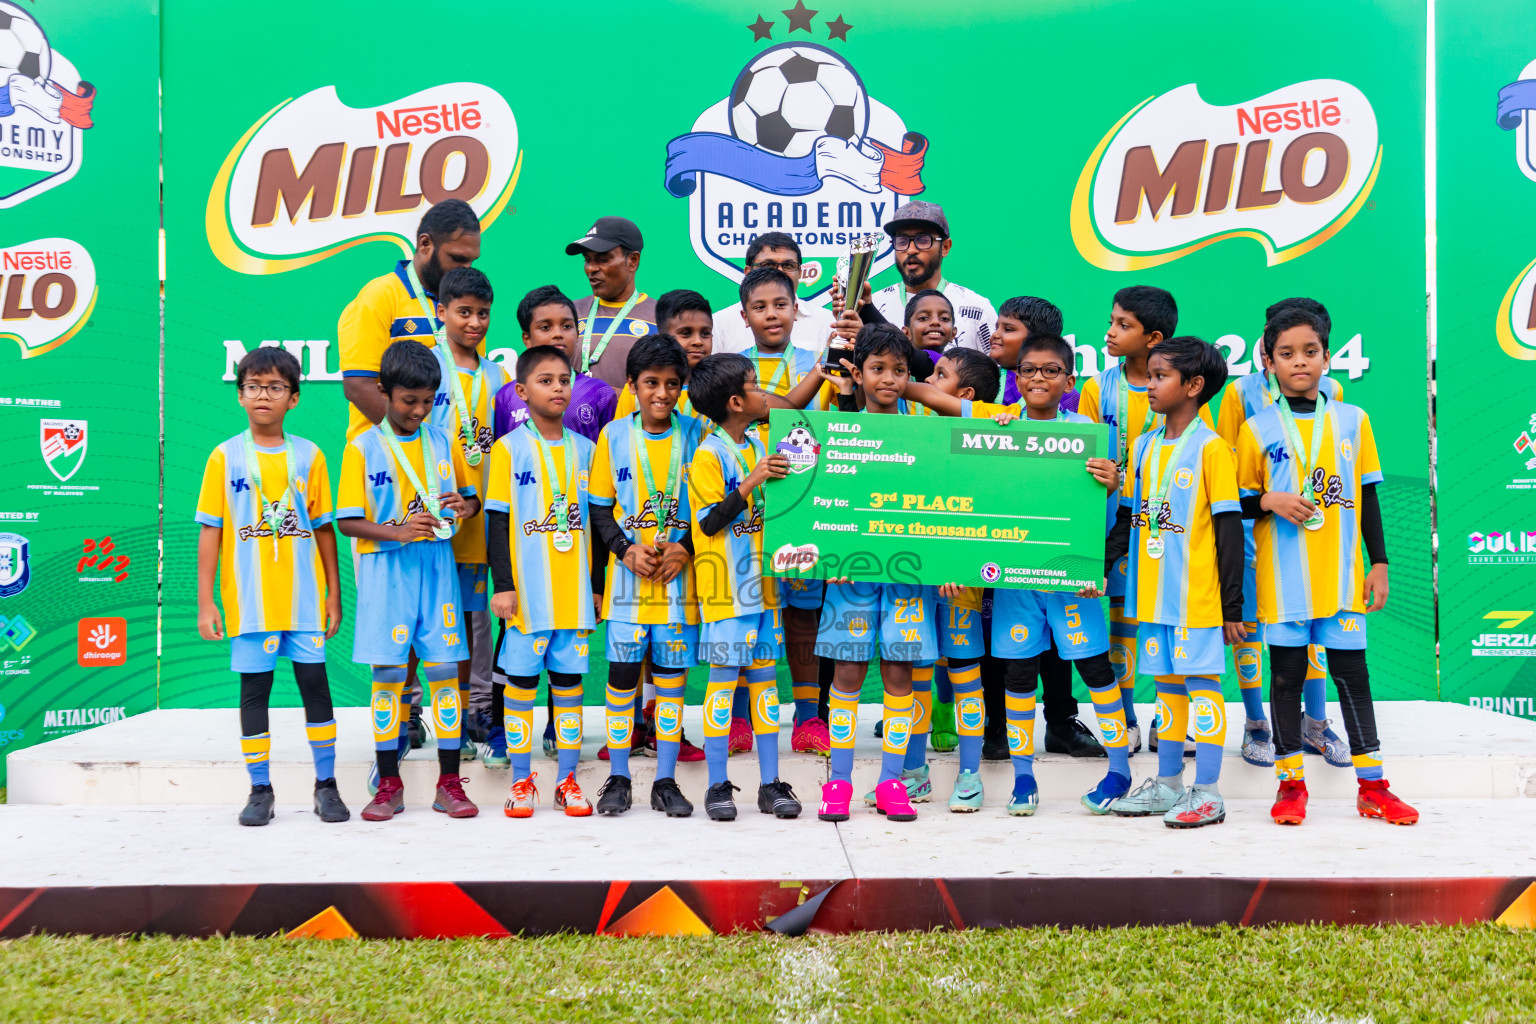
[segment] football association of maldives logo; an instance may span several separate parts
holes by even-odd
[[[83,131],[93,127],[91,112],[96,90],[90,83],[82,81],[74,65],[51,46],[45,32],[31,13],[11,0],[0,0],[0,145],[0,209],[12,207],[71,179],[81,164]]]
[[[673,138],[666,149],[665,186],[672,196],[688,198],[691,242],[700,259],[735,282],[742,278],[747,247],[758,234],[781,230],[795,238],[803,253],[801,298],[828,294],[836,259],[847,255],[852,238],[876,231],[894,217],[897,207],[924,189],[920,176],[929,143],[923,135],[909,131],[897,113],[869,95],[860,75],[844,56],[823,45],[799,40],[778,43],[758,52],[741,67],[724,96],[700,114],[689,133]],[[791,31],[809,31],[813,12],[800,5],[788,14]],[[888,238],[882,234],[872,274],[895,263]],[[753,41],[770,40],[775,26],[759,18]],[[833,37],[845,40],[848,29],[840,20],[827,23]]]
[[[40,439],[41,453],[45,463],[54,476],[62,482],[68,481],[79,469],[86,455],[88,444],[88,422],[84,420],[42,419],[40,423]]]

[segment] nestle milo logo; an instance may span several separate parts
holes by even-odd
[[[1364,204],[1379,171],[1381,157],[1375,113],[1363,93],[1346,82],[1315,80],[1294,84],[1241,104],[1223,107],[1205,102],[1193,83],[1139,103],[1105,134],[1083,167],[1073,197],[1070,226],[1079,252],[1091,263],[1110,270],[1135,270],[1167,263],[1229,238],[1250,238],[1264,247],[1269,265],[1291,260],[1323,244],[1349,222]]]

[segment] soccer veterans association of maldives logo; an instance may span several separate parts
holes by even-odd
[[[210,247],[225,267],[246,274],[275,274],[308,266],[354,246],[373,241],[392,241],[408,256],[413,251],[420,215],[431,205],[453,197],[470,203],[485,230],[501,215],[516,185],[521,166],[518,129],[510,106],[498,92],[477,82],[456,82],[435,86],[378,106],[349,107],[329,85],[281,102],[259,117],[230,150],[213,180],[205,211],[205,228]]]
[[[874,231],[893,218],[898,205],[923,190],[921,172],[929,144],[923,135],[909,131],[897,113],[869,95],[862,78],[847,59],[825,45],[797,40],[778,43],[756,53],[739,70],[724,96],[698,116],[691,131],[669,141],[664,182],[671,196],[688,198],[691,241],[700,259],[734,281],[742,279],[746,249],[754,237],[769,231],[784,231],[796,239],[803,253],[801,298],[828,294],[837,257],[847,255],[852,238]],[[812,12],[801,3],[789,12],[790,32],[811,31]],[[871,274],[894,265],[894,252],[884,234]],[[753,26],[754,42],[771,41],[776,26],[761,19]],[[838,19],[827,23],[831,37],[845,42],[850,26]]]
[[[1536,258],[1521,269],[1505,293],[1496,317],[1495,333],[1500,347],[1508,356],[1525,361],[1536,360]],[[1498,91],[1497,124],[1500,129],[1513,132],[1515,143],[1515,160],[1521,174],[1536,183],[1536,140],[1532,122],[1536,119],[1536,61],[1532,61],[1522,70],[1520,78]]]
[[[87,420],[45,419],[40,420],[40,444],[42,457],[49,470],[61,482],[67,481],[79,471],[87,452],[89,433]]]
[[[33,14],[12,0],[0,0],[0,132],[0,208],[10,208],[67,181],[76,174],[82,161],[84,131],[93,127],[92,112],[96,89],[82,80],[75,66],[54,48]]]
[[[1366,203],[1382,164],[1375,111],[1361,90],[1341,80],[1320,79],[1295,83],[1234,106],[1208,103],[1193,82],[1141,102],[1109,129],[1091,153],[1078,178],[1071,203],[1070,226],[1075,245],[1083,258],[1103,269],[1132,272],[1167,263],[1229,238],[1248,238],[1262,245],[1269,265],[1283,263],[1318,248],[1345,227]]]
[[[4,532],[0,534],[0,598],[7,598],[15,596],[25,590],[30,581],[30,569],[29,542],[27,538],[16,533]]]

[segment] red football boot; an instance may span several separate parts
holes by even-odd
[[[1419,821],[1419,813],[1391,792],[1386,779],[1376,780],[1360,780],[1357,801],[1357,810],[1362,817],[1379,818],[1394,825],[1413,825]]]
[[[1275,802],[1271,810],[1272,819],[1278,824],[1287,825],[1299,825],[1305,821],[1308,793],[1304,780],[1288,780],[1280,782]]]

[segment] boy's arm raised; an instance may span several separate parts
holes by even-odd
[[[945,416],[961,416],[964,412],[964,401],[948,394],[929,384],[910,380],[903,395],[910,401],[915,401]]]

